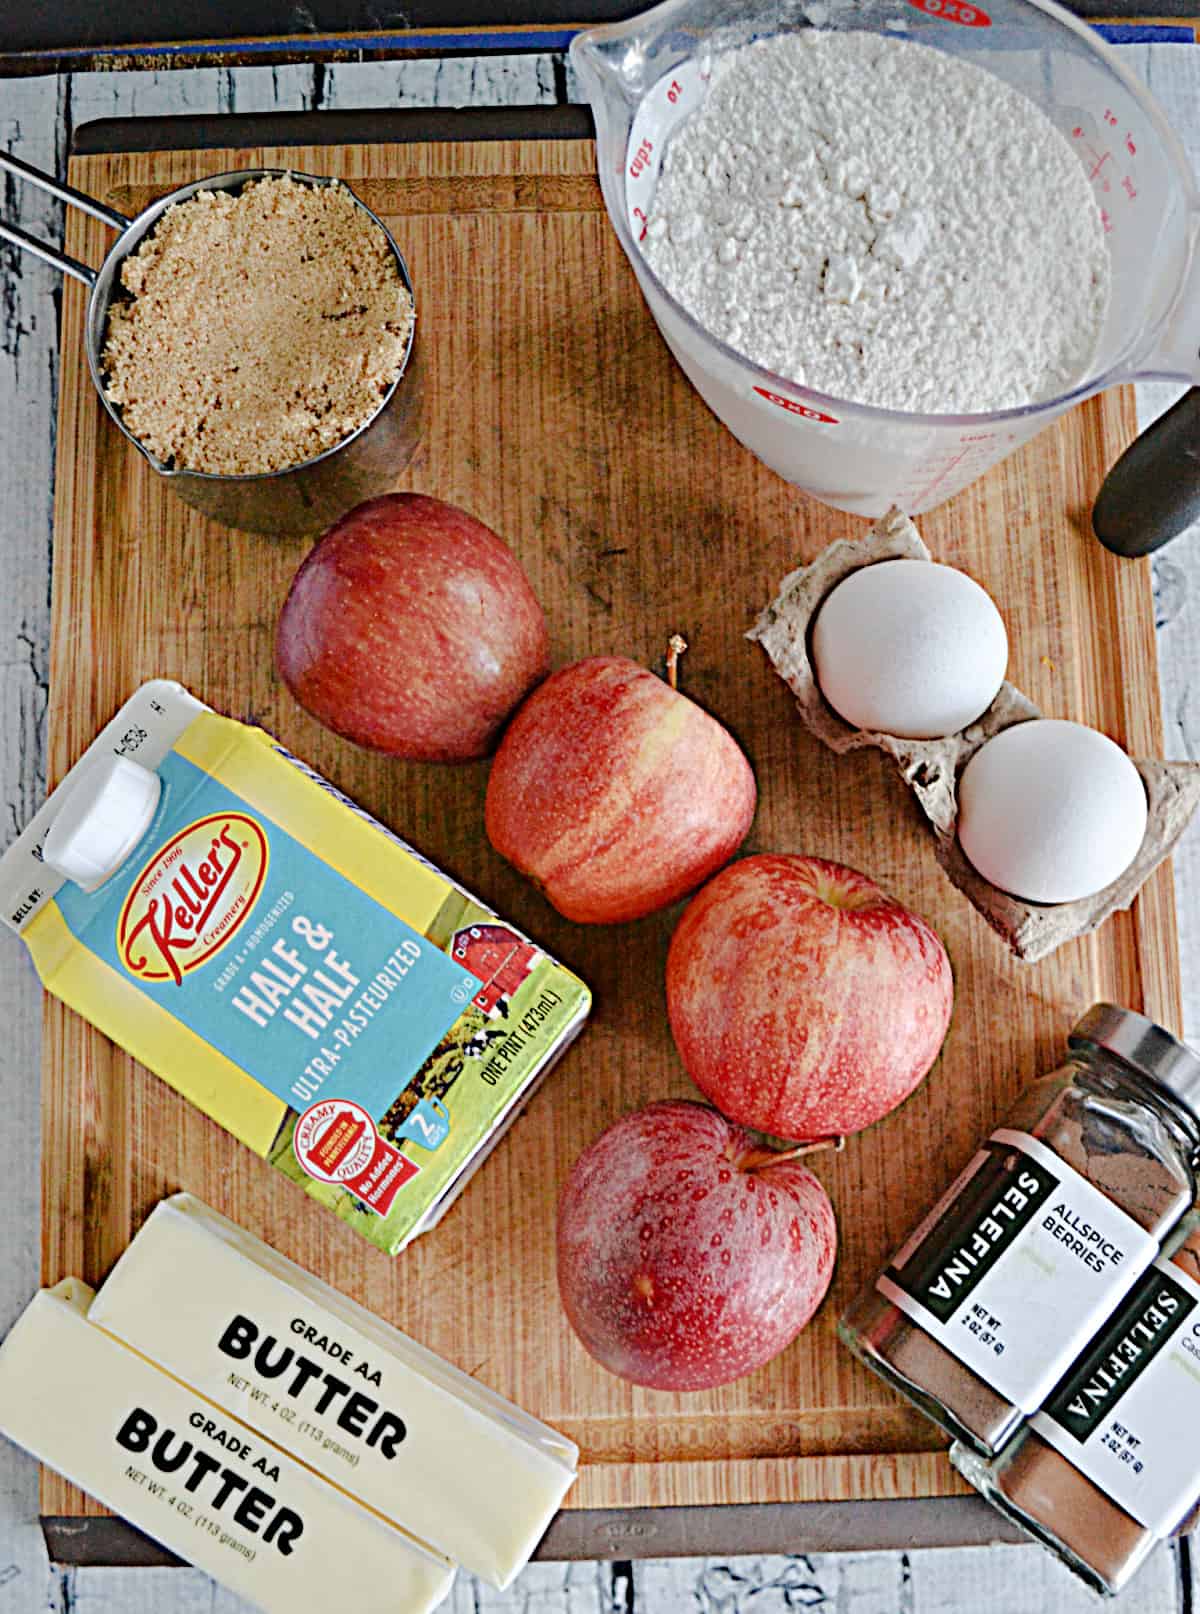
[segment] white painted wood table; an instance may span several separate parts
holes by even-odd
[[[460,1575],[447,1614],[684,1614],[774,1614],[810,1608],[854,1614],[1076,1614],[1098,1602],[1036,1547],[995,1546],[936,1550],[532,1565],[504,1595]],[[45,267],[0,245],[0,810],[4,845],[31,815],[42,796],[48,667],[50,546],[55,444],[58,279]],[[63,174],[73,128],[98,117],[440,105],[549,104],[572,97],[571,75],[559,57],[531,55],[351,65],[84,74],[0,81],[0,145],[42,169]],[[32,1460],[0,1441],[0,1614],[233,1614],[245,1606],[192,1570],[62,1569],[48,1564],[38,1523],[37,1472]],[[0,1331],[6,1331],[39,1282],[38,1170],[40,989],[18,942],[0,937],[0,1165],[6,1191],[0,1233]],[[1200,760],[1200,536],[1200,529],[1178,540],[1154,565],[1168,756]],[[1136,44],[1121,49],[1160,97],[1200,171],[1200,48],[1183,44]],[[1200,1041],[1200,835],[1191,833],[1176,856],[1186,1033]],[[1190,1551],[1162,1551],[1145,1570],[1122,1604],[1133,1614],[1190,1614],[1196,1596]],[[61,210],[36,191],[6,182],[2,215],[46,239],[61,239]],[[1144,388],[1138,406],[1146,419],[1170,402],[1170,389]]]

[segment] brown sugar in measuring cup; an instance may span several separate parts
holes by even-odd
[[[118,429],[177,496],[212,520],[240,530],[281,538],[316,536],[355,504],[396,487],[420,440],[424,390],[422,348],[416,339],[412,281],[405,261],[387,227],[341,180],[289,170],[251,169],[210,176],[181,186],[152,202],[133,219],[42,173],[8,153],[0,152],[0,169],[103,221],[119,232],[96,270],[0,221],[0,235],[82,281],[89,289],[84,334],[88,366],[101,404]],[[278,469],[192,469],[181,460],[162,458],[132,430],[111,391],[105,354],[113,305],[123,297],[123,272],[167,214],[210,192],[235,197],[259,184],[278,181],[314,190],[337,189],[375,235],[380,255],[395,266],[397,295],[404,305],[399,367],[388,384],[376,375],[371,410],[351,431],[348,417],[345,435],[321,448],[306,435],[296,452],[311,456],[288,464],[289,454],[268,453],[266,463],[279,463]],[[184,429],[184,438],[193,437],[205,418],[203,410]],[[324,378],[318,373],[315,399],[318,415],[327,400],[320,399]],[[183,375],[185,385],[209,386],[211,380]],[[163,421],[163,413],[149,407],[144,421]],[[261,328],[253,339],[265,341]]]
[[[1196,1198],[1196,1164],[1200,1151],[1200,1059],[1144,1016],[1103,1004],[1091,1008],[1072,1031],[1065,1066],[1032,1084],[869,1290],[860,1295],[839,1322],[839,1335],[855,1354],[960,1441],[986,1456],[997,1452],[1042,1403],[1089,1339],[1114,1312]]]
[[[1155,1529],[1126,1509],[1066,1455],[1072,1441],[1059,1432],[1061,1408],[1078,1395],[1080,1383],[1095,1378],[1094,1397],[1115,1390],[1090,1437],[1093,1448],[1115,1427],[1122,1431],[1126,1452],[1143,1453],[1143,1441],[1119,1420],[1136,1420],[1123,1410],[1121,1388],[1136,1381],[1139,1362],[1168,1362],[1171,1332],[1155,1357],[1155,1339],[1138,1327],[1148,1299],[1154,1305],[1156,1276],[1171,1277],[1173,1268],[1195,1287],[1189,1298],[1197,1308],[1181,1325],[1194,1334],[1191,1318],[1200,1313],[1200,1218],[1192,1213],[1185,1239],[1170,1259],[1157,1262],[1032,1425],[1026,1425],[1000,1455],[987,1461],[958,1441],[950,1450],[952,1463],[996,1508],[1049,1548],[1094,1589],[1108,1595],[1122,1591],[1161,1539],[1191,1528],[1200,1508],[1200,1456],[1192,1440],[1168,1439],[1171,1456],[1182,1457],[1183,1502],[1176,1491],[1175,1514],[1184,1509],[1183,1519],[1169,1521],[1170,1528]],[[1095,1370],[1131,1330],[1136,1344],[1121,1355],[1127,1370],[1111,1387]],[[1167,1417],[1172,1424],[1185,1412],[1167,1386]],[[1160,1315],[1172,1322],[1179,1313],[1162,1310]]]
[[[267,475],[312,460],[356,433],[374,414],[407,360],[414,305],[383,229],[344,186],[304,184],[287,173],[248,182],[238,191],[203,189],[168,209],[123,265],[101,355],[107,399],[118,406],[127,429],[159,462],[181,470],[229,476]]]

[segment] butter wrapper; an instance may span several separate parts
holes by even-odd
[[[583,1023],[591,1006],[587,986],[260,730],[214,713],[177,684],[154,680],[128,700],[0,861],[0,916],[22,936],[45,985],[248,1146],[389,1254],[434,1225]]]
[[[446,1597],[453,1579],[453,1565],[380,1518],[90,1322],[91,1289],[73,1278],[36,1295],[0,1346],[0,1431],[168,1548],[270,1614],[324,1614],[343,1608],[358,1614],[426,1614]]]
[[[527,1562],[575,1477],[579,1450],[570,1441],[347,1298],[189,1195],[180,1194],[160,1203],[117,1263],[92,1306],[90,1318],[391,1522],[502,1589]]]

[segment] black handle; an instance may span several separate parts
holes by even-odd
[[[1200,518],[1200,388],[1192,388],[1170,409],[1135,440],[1109,471],[1093,508],[1092,522],[1095,535],[1110,552],[1127,557],[1141,557],[1158,549]]]

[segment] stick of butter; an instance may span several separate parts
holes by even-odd
[[[384,1516],[499,1587],[506,1586],[526,1562],[575,1477],[579,1451],[570,1441],[382,1321],[186,1193],[160,1202],[114,1268],[94,1303],[91,1319]]]
[[[425,1614],[445,1598],[453,1581],[454,1567],[225,1415],[220,1410],[92,1324],[88,1315],[94,1292],[74,1278],[37,1294],[0,1346],[0,1430],[159,1542],[265,1610],[289,1614],[347,1609],[357,1614]]]

